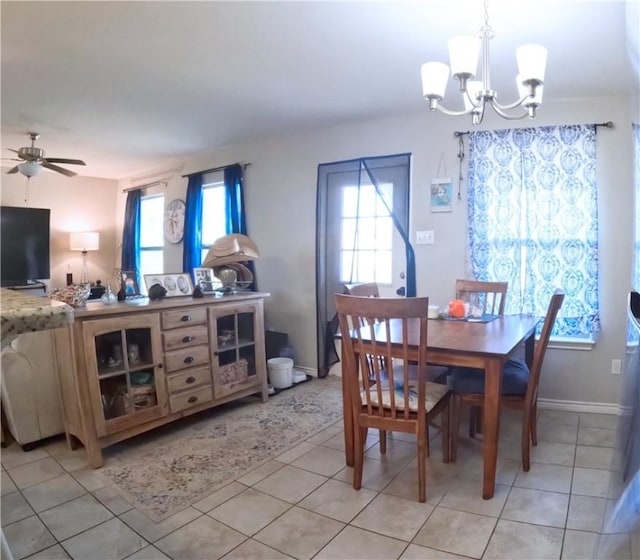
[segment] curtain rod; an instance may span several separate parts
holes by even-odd
[[[124,193],[128,192],[142,189],[158,185],[163,185],[166,187],[168,183],[167,182],[166,180],[159,180],[153,182],[131,187],[126,189],[123,189],[122,192]]]
[[[599,127],[609,128],[613,128],[615,126],[614,125],[613,121],[606,121],[608,122],[596,123],[591,123],[592,126],[596,127],[596,129]],[[471,134],[470,133],[470,131],[454,131],[454,137],[458,137]]]
[[[251,163],[235,162],[235,163],[217,167],[204,170],[183,175],[181,176],[184,178],[199,174],[210,173],[223,170],[230,167],[234,165],[239,165],[243,166],[243,170],[246,170],[247,167],[251,165]]]

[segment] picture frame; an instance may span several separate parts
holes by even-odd
[[[168,274],[145,274],[144,277],[145,286],[148,292],[151,287],[155,284],[159,284],[167,290],[166,297],[189,296],[193,294],[193,284],[190,275],[187,273],[170,273]]]
[[[124,294],[126,298],[139,297],[140,295],[140,288],[138,282],[138,276],[136,271],[120,270],[121,285],[121,289]]]
[[[199,285],[203,294],[210,294],[217,293],[219,289],[222,285],[218,278],[215,275],[213,268],[197,267],[193,269],[193,276],[196,285]]]
[[[451,178],[436,178],[431,181],[430,190],[431,213],[444,212],[451,212],[452,208],[451,204],[453,193],[452,183]]]

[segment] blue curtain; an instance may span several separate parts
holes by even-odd
[[[224,177],[226,208],[226,225],[228,234],[234,233],[238,233],[246,235],[246,220],[244,210],[243,177],[242,167],[239,163],[224,168]]]
[[[588,336],[600,329],[598,285],[598,232],[595,125],[571,125],[472,132],[470,136],[470,162],[468,196],[468,231],[471,272],[475,279],[510,282],[505,313],[530,313],[543,316],[555,288],[565,289],[566,297],[554,328],[554,334],[562,336]]]
[[[246,220],[244,209],[243,176],[243,169],[241,164],[234,164],[224,168],[225,202],[226,200],[226,226],[228,234],[236,233],[247,235]],[[243,264],[250,270],[253,277],[253,283],[249,288],[257,291],[257,282],[254,262],[250,261]]]
[[[201,239],[202,225],[202,195],[203,173],[189,175],[188,182],[185,205],[185,229],[183,251],[183,272],[188,273],[193,276],[193,268],[201,266],[202,260],[202,243]]]
[[[139,271],[140,257],[140,242],[141,190],[133,190],[128,193],[126,202],[123,231],[121,265],[123,271],[135,271],[138,285],[140,285]]]

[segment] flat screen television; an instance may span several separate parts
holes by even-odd
[[[50,279],[50,209],[0,206],[0,286],[20,286],[30,284],[37,279]]]

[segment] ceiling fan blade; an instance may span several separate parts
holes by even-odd
[[[84,161],[76,159],[56,158],[52,158],[48,157],[43,160],[52,163],[74,164],[77,165],[86,165]]]
[[[46,168],[57,172],[65,175],[69,177],[73,177],[77,174],[74,172],[52,164],[45,160],[44,159],[41,163],[42,166]]]
[[[7,174],[13,174],[18,172],[19,171],[18,166],[16,166],[14,167],[8,171],[7,170]]]
[[[19,153],[19,151],[14,149],[8,148],[7,148],[8,150],[16,153]]]

